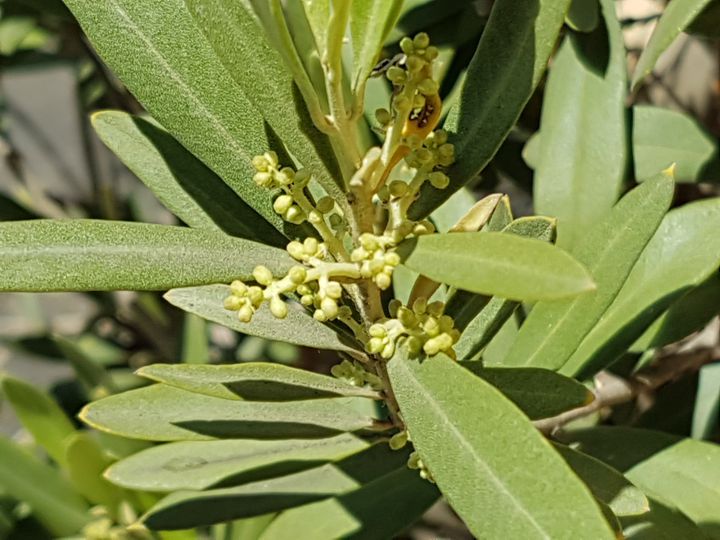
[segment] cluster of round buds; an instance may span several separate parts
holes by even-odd
[[[367,371],[362,364],[357,361],[352,362],[348,360],[344,360],[343,362],[332,367],[331,370],[332,375],[339,379],[345,380],[356,387],[369,386],[376,390],[382,390],[383,386],[381,379],[375,374]]]
[[[400,256],[393,251],[386,251],[389,243],[385,237],[379,237],[370,233],[363,233],[359,238],[360,246],[354,249],[351,254],[351,260],[360,264],[360,273],[362,278],[370,278],[382,290],[389,288],[392,283],[392,274],[395,268],[400,262]]]
[[[318,216],[308,216],[295,201],[293,194],[294,190],[301,190],[306,187],[310,179],[310,173],[304,169],[296,171],[290,167],[280,167],[277,154],[273,150],[252,158],[252,164],[256,171],[253,178],[257,185],[271,189],[282,189],[283,192],[273,202],[273,210],[282,216],[284,220],[294,224],[299,224],[312,218],[318,219]]]
[[[407,86],[411,81],[415,90],[411,95],[406,95],[402,92],[397,94],[392,102],[396,110],[403,110],[409,107],[414,110],[421,109],[425,106],[426,97],[436,95],[439,89],[438,83],[432,79],[431,65],[438,55],[438,49],[430,44],[429,36],[425,32],[421,32],[413,38],[405,37],[400,42],[400,47],[405,55],[404,68],[399,66],[389,67],[386,73],[387,78],[397,87]],[[383,125],[383,118],[377,118]]]
[[[295,241],[291,241],[286,248],[287,252],[296,260],[307,263],[312,259],[325,259],[327,252],[327,248],[325,244],[312,237],[308,237],[303,242]]]
[[[307,307],[315,307],[313,317],[317,320],[323,322],[335,319],[342,315],[348,315],[344,312],[351,309],[346,306],[339,306],[338,302],[342,296],[342,287],[340,283],[321,276],[320,281],[298,286],[297,292],[301,295],[300,302]]]
[[[413,303],[412,308],[401,305],[399,301],[393,300],[390,305],[391,318],[380,321],[372,325],[369,329],[370,338],[366,346],[367,351],[372,354],[379,354],[382,358],[389,359],[394,354],[397,343],[403,343],[407,348],[410,356],[417,356],[422,353],[432,356],[442,352],[455,359],[456,355],[453,346],[459,340],[460,332],[455,328],[453,318],[444,314],[445,303],[438,301],[429,304],[425,298],[419,298]]]
[[[250,322],[255,313],[265,301],[269,299],[271,313],[276,317],[281,319],[286,317],[288,312],[287,304],[282,300],[279,290],[273,291],[271,286],[276,283],[270,270],[264,266],[260,265],[253,270],[253,277],[258,284],[250,286],[239,280],[233,281],[230,286],[231,295],[224,299],[224,306],[226,310],[237,311],[239,320],[245,323]],[[291,269],[288,275],[288,281],[301,283],[305,280],[306,270],[301,266],[296,266]],[[260,285],[265,286],[264,290]]]
[[[423,141],[417,141],[415,137],[411,136],[407,138],[406,143],[411,149],[411,153],[405,158],[408,166],[421,170],[430,171],[427,178],[434,187],[438,189],[445,189],[449,184],[449,177],[441,170],[435,170],[439,167],[442,168],[450,166],[455,161],[455,152],[454,145],[447,142],[448,135],[446,131],[441,129],[432,133]]]
[[[416,451],[413,451],[410,456],[407,463],[408,468],[418,470],[420,477],[432,483],[436,483],[430,472],[425,465],[421,459]]]

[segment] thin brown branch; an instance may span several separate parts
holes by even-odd
[[[630,378],[626,379],[607,372],[600,372],[595,378],[595,400],[588,405],[567,411],[554,417],[538,420],[533,423],[540,431],[546,434],[551,434],[570,422],[582,418],[610,407],[629,402],[640,396],[650,394],[664,385],[679,378],[688,373],[696,371],[706,364],[720,360],[720,345],[716,347],[663,356],[659,358],[650,365],[640,370]]]

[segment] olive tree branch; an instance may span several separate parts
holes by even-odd
[[[570,422],[600,411],[606,408],[629,402],[638,397],[651,394],[662,386],[679,378],[685,374],[699,370],[704,365],[720,360],[720,345],[716,347],[662,356],[650,365],[640,370],[628,379],[623,378],[606,371],[599,372],[595,378],[595,400],[587,405],[567,411],[554,417],[538,420],[532,423],[542,432],[546,434],[552,434]]]

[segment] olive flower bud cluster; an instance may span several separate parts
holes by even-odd
[[[447,142],[448,134],[445,130],[440,129],[431,133],[421,142],[414,134],[406,138],[406,142],[411,150],[405,160],[408,165],[416,169],[420,174],[427,175],[426,179],[437,189],[445,189],[449,184],[449,177],[441,170],[455,163],[455,149],[453,144]]]
[[[445,304],[440,301],[428,303],[426,298],[418,298],[411,307],[402,306],[399,301],[393,300],[390,305],[390,313],[392,318],[386,318],[378,321],[369,328],[370,338],[366,345],[366,350],[372,354],[378,354],[383,358],[388,359],[392,357],[399,343],[406,346],[411,357],[415,357],[423,353],[431,357],[442,352],[453,358],[457,357],[452,346],[459,340],[460,334],[459,330],[455,328],[453,318],[444,314]]]
[[[368,386],[376,390],[382,390],[383,386],[381,380],[377,375],[366,370],[362,363],[355,361],[345,360],[342,362],[332,367],[331,372],[336,378],[344,380],[357,387]]]
[[[267,267],[260,265],[254,268],[252,276],[257,285],[248,285],[240,280],[233,281],[230,286],[230,295],[223,300],[225,309],[238,312],[238,319],[242,322],[248,323],[262,304],[268,301],[271,313],[277,318],[282,319],[288,315],[288,307],[281,294],[293,291],[298,285],[304,282],[307,272],[303,266],[296,266],[291,269],[286,277],[280,280],[276,280],[271,272]]]
[[[353,317],[349,307],[340,305],[343,292],[342,284],[335,277],[354,280],[361,277],[358,265],[354,263],[338,263],[326,261],[327,250],[326,245],[309,236],[303,242],[293,241],[288,244],[287,249],[291,256],[305,265],[294,265],[283,278],[277,279],[266,266],[257,266],[251,275],[256,284],[249,285],[239,280],[233,281],[230,286],[231,294],[224,301],[225,309],[237,311],[239,320],[243,322],[250,322],[254,314],[267,301],[271,312],[277,318],[284,319],[288,313],[288,305],[283,298],[294,293],[298,295],[302,306],[314,308],[313,318],[323,322],[336,319],[349,319]]]
[[[298,196],[307,185],[310,179],[310,173],[303,169],[296,171],[290,167],[280,167],[277,154],[273,150],[257,156],[251,161],[256,172],[253,178],[257,185],[263,187],[271,189],[279,189],[283,192],[273,201],[273,210],[282,216],[284,220],[294,224],[300,224],[311,217],[296,201]]]
[[[432,77],[432,63],[438,56],[438,49],[430,44],[429,36],[422,31],[413,38],[406,37],[401,40],[400,47],[406,56],[405,67],[393,66],[388,69],[386,75],[395,87],[403,87],[409,90],[397,92],[393,100],[393,108],[399,112],[407,110],[422,110],[425,106],[426,98],[437,94],[439,89],[438,83]]]
[[[416,451],[413,451],[409,457],[407,464],[408,468],[418,470],[420,477],[432,483],[436,483],[430,472],[425,465]]]
[[[360,274],[362,278],[369,278],[382,290],[389,288],[392,283],[392,274],[395,268],[400,262],[400,256],[395,252],[387,249],[392,245],[388,238],[379,236],[369,233],[362,233],[359,238],[360,245],[352,251],[351,256],[352,261],[360,264]]]

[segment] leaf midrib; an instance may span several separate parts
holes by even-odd
[[[442,425],[448,428],[451,433],[455,435],[462,445],[468,452],[472,458],[475,457],[478,459],[472,459],[472,463],[480,466],[481,470],[487,473],[487,476],[492,482],[513,504],[535,529],[547,539],[551,538],[529,512],[526,507],[515,498],[505,484],[495,473],[493,469],[477,456],[471,443],[467,439],[462,432],[458,430],[453,421],[444,411],[440,403],[425,391],[424,387],[416,377],[412,371],[403,366],[406,374],[410,376],[409,380],[420,394],[426,396],[425,402],[438,414],[442,421]]]
[[[138,25],[133,21],[125,10],[118,4],[116,0],[107,0],[111,6],[125,23],[126,27],[141,40],[147,48],[146,50],[149,54],[157,59],[157,65],[166,72],[169,78],[179,86],[202,114],[209,120],[212,125],[225,141],[234,151],[243,156],[247,161],[250,157],[232,135],[220,120],[205,106],[200,98],[196,95],[192,89],[174,69],[163,55],[153,44],[151,40],[147,38]]]

